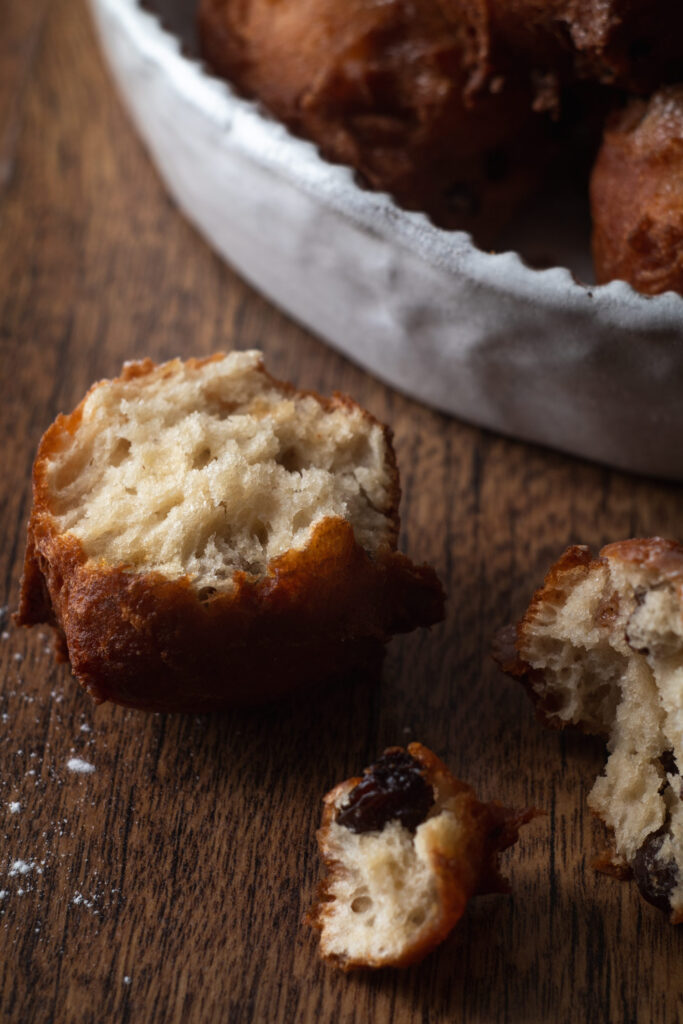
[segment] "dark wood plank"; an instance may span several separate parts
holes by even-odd
[[[21,128],[23,101],[35,60],[47,12],[47,0],[38,0],[30,5],[18,0],[6,0],[3,12],[3,32],[0,41],[0,192],[11,180],[14,172],[16,147]]]
[[[681,535],[682,487],[639,479],[494,436],[441,416],[387,389],[281,315],[220,262],[176,212],[128,123],[100,61],[82,2],[55,0],[50,4],[8,4],[4,40],[25,40],[22,59],[1,74],[0,130],[11,120],[11,172],[0,192],[0,439],[5,453],[1,502],[0,606],[15,608],[30,495],[30,464],[39,436],[58,411],[73,407],[93,379],[116,373],[125,358],[206,354],[218,348],[262,346],[273,371],[305,387],[346,390],[394,427],[404,486],[402,543],[413,557],[434,562],[451,595],[446,623],[431,632],[394,641],[379,686],[356,685],[270,709],[211,717],[147,716],[92,703],[53,659],[45,632],[17,630],[4,618],[0,643],[0,1017],[20,1022],[187,1021],[474,1022],[674,1021],[683,1017],[683,934],[638,898],[632,886],[596,876],[589,865],[604,839],[586,809],[585,796],[605,757],[599,742],[542,731],[519,688],[499,674],[487,654],[496,627],[518,615],[548,565],[569,541],[602,542],[634,534]],[[323,792],[373,758],[386,745],[415,738],[429,744],[486,797],[547,808],[506,859],[514,894],[476,900],[450,940],[425,963],[406,972],[344,977],[318,964],[314,939],[300,923],[319,876],[314,837]],[[88,775],[68,770],[74,756],[94,766]],[[16,860],[31,865],[24,875],[11,870]]]

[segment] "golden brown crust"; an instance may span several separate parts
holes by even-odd
[[[450,850],[437,848],[430,851],[431,865],[436,886],[439,913],[429,929],[420,931],[414,941],[407,944],[398,956],[390,960],[366,958],[360,959],[321,954],[326,961],[345,971],[356,969],[386,967],[406,967],[421,960],[447,937],[464,912],[469,899],[476,894],[510,891],[508,883],[499,870],[500,853],[517,841],[520,827],[542,812],[532,809],[513,811],[496,802],[482,803],[476,797],[471,787],[456,778],[433,752],[419,743],[411,743],[406,750],[422,766],[424,779],[438,791],[440,802],[450,799],[457,800],[457,813],[467,837],[465,848],[459,847],[456,857]],[[344,865],[329,855],[328,832],[338,812],[339,797],[351,792],[360,781],[358,776],[339,784],[325,796],[321,827],[316,836],[327,875],[318,887],[315,903],[305,918],[305,922],[319,931],[323,930],[326,910],[333,899],[332,892],[334,879],[345,871]],[[402,748],[389,748],[394,753]]]
[[[587,548],[570,548],[548,572],[543,586],[537,591],[517,628],[501,634],[494,656],[504,670],[524,683],[542,722],[552,728],[577,727],[588,733],[600,733],[610,740],[611,757],[621,755],[620,735],[627,737],[623,747],[638,757],[637,732],[630,732],[626,714],[616,712],[619,699],[634,721],[641,714],[638,701],[629,700],[623,656],[617,642],[621,636],[632,651],[648,653],[647,648],[634,646],[629,635],[631,604],[647,597],[646,591],[658,592],[665,582],[672,585],[669,589],[683,592],[683,545],[670,539],[636,538],[606,545],[594,559]],[[612,812],[614,797],[599,796],[592,809],[608,827],[610,845],[592,862],[596,870],[622,880],[635,877],[644,898],[663,909],[670,909],[671,881],[659,882],[653,859],[640,837],[635,856],[620,836],[618,853],[613,830],[628,803],[643,805],[646,798],[629,775],[629,796],[619,795],[618,811]],[[557,657],[551,642],[559,640],[569,649],[573,647],[572,632],[576,630],[578,648],[597,649],[603,641],[611,654],[603,664],[606,668],[591,669],[588,655],[584,664],[591,684],[610,683],[610,667],[616,668],[620,693],[608,715],[592,715],[589,703],[579,701],[572,709],[571,716],[557,713],[566,706],[566,697],[553,682],[562,674],[563,659]],[[549,628],[544,634],[544,625],[553,622],[552,605],[566,605],[579,585],[589,574],[594,578],[576,612],[568,616],[572,627],[563,622],[561,635]],[[658,740],[658,757],[646,745],[642,763],[653,763],[668,772],[678,774],[677,764],[663,732]],[[530,658],[544,660],[545,669],[534,669],[524,656],[527,651]],[[671,910],[671,923],[683,923],[683,910]],[[657,774],[647,799],[656,798],[659,783]],[[577,719],[581,708],[589,721]],[[557,693],[558,707],[553,706],[552,693]],[[596,640],[595,626],[604,632]],[[551,641],[545,649],[541,640]],[[598,782],[590,799],[595,799]]]
[[[578,78],[637,91],[650,91],[664,81],[679,77],[683,50],[683,16],[668,0],[489,0],[492,34],[498,50],[518,61],[525,60],[530,68],[550,70],[562,81]]]
[[[636,564],[649,571],[656,572],[661,579],[676,579],[683,576],[683,544],[673,540],[659,537],[652,538],[637,538],[609,544],[601,549],[599,558]]]
[[[537,183],[546,160],[541,139],[545,128],[531,110],[534,89],[526,74],[491,77],[489,15],[485,0],[420,0],[416,3],[394,0],[374,5],[361,0],[291,0],[286,4],[273,4],[268,0],[200,0],[199,27],[203,52],[209,65],[248,96],[258,99],[293,131],[313,141],[326,158],[351,165],[371,187],[389,192],[403,207],[426,211],[439,225],[474,230],[488,238]]]
[[[636,99],[609,123],[592,173],[590,190],[593,221],[593,253],[598,283],[603,283],[616,278],[628,281],[637,290],[647,294],[657,294],[670,290],[683,294],[683,85],[662,89],[647,103]]]
[[[635,564],[656,574],[659,579],[677,580],[683,578],[683,545],[670,539],[655,537],[651,538],[635,538],[610,544],[602,548],[597,558],[593,557],[588,547],[575,545],[568,548],[547,573],[542,587],[535,592],[523,617],[517,625],[504,627],[497,633],[491,654],[504,672],[518,679],[525,687],[534,704],[539,720],[549,728],[560,729],[568,726],[557,717],[552,695],[546,693],[543,687],[543,672],[532,668],[520,653],[526,648],[535,622],[549,604],[557,604],[579,581],[608,560]],[[609,594],[597,609],[598,622],[607,627],[618,612],[618,594]],[[583,728],[582,723],[573,723],[574,727]]]
[[[627,881],[633,878],[633,871],[629,866],[616,852],[613,846],[606,848],[593,859],[592,866],[597,871],[621,881]]]
[[[592,136],[591,123],[601,121],[606,104],[604,85],[649,92],[680,71],[683,61],[683,8],[674,10],[670,0],[404,0],[369,4],[363,0],[293,0],[277,5],[268,0],[201,0],[198,13],[201,48],[209,66],[244,94],[259,101],[294,132],[316,143],[325,158],[347,164],[358,172],[361,182],[390,193],[401,206],[426,212],[438,225],[472,231],[481,245],[494,244],[496,232],[540,182],[559,146],[541,113],[559,114],[566,89],[570,124],[577,104],[583,109],[581,137]],[[586,104],[574,92],[579,81],[588,83],[592,94]],[[577,142],[565,150],[574,160]]]
[[[33,471],[34,494],[17,624],[47,623],[55,629],[59,652],[69,657],[74,674],[97,701],[111,700],[131,707],[169,711],[200,711],[271,699],[299,688],[368,668],[376,671],[391,634],[434,623],[443,617],[444,592],[432,568],[415,566],[396,550],[400,489],[389,429],[384,428],[392,479],[389,503],[392,522],[388,545],[372,558],[356,541],[350,523],[334,517],[321,520],[304,550],[293,550],[271,561],[262,578],[236,573],[233,591],[204,595],[186,578],[170,580],[158,573],[132,571],[88,559],[79,541],[71,534],[60,534],[50,510],[47,465],[67,434],[77,431],[83,413],[83,401],[70,416],[60,416],[42,438]],[[124,380],[143,377],[156,369],[150,359],[124,367]],[[313,395],[325,408],[357,405],[343,395],[328,399]],[[276,381],[262,370],[268,381],[289,394],[308,394]]]
[[[465,819],[470,840],[468,862],[469,874],[464,876],[461,864],[458,885],[465,888],[470,895],[509,891],[509,882],[499,871],[499,854],[517,841],[520,826],[542,812],[528,808],[521,811],[513,811],[496,801],[485,803],[478,800],[471,786],[455,777],[437,755],[420,743],[415,742],[408,745],[408,753],[423,766],[425,779],[446,798],[464,796],[464,801],[459,807],[459,815]],[[448,859],[441,857],[440,868],[444,885],[451,885],[453,868]]]
[[[568,585],[587,575],[595,565],[590,552],[586,546],[574,545],[569,547],[547,573],[542,587],[536,591],[523,617],[516,626],[508,625],[497,632],[492,648],[492,656],[505,673],[518,679],[525,688],[534,705],[538,719],[546,726],[555,729],[565,728],[565,724],[556,716],[557,708],[553,695],[545,692],[542,687],[543,673],[532,668],[519,653],[525,648],[527,634],[531,629],[535,620],[546,604],[556,604],[566,592]]]
[[[601,82],[640,93],[649,93],[663,82],[679,80],[683,58],[683,8],[670,0],[573,0],[570,4],[569,26],[574,44],[579,52],[579,70],[585,75]]]

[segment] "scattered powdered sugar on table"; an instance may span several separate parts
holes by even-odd
[[[95,899],[87,899],[81,892],[77,891],[74,895],[71,901],[74,906],[82,905],[89,909],[93,909],[95,905]],[[98,910],[94,910],[94,914],[98,914]]]
[[[57,757],[49,742],[27,738],[17,742],[18,735],[26,735],[6,728],[26,702],[34,701],[34,695],[20,687],[21,658],[2,650],[11,665],[10,690],[0,695],[0,747],[12,770],[0,774],[0,817],[6,833],[0,836],[0,932],[9,932],[29,923],[35,936],[44,942],[45,930],[40,918],[40,911],[47,892],[78,917],[91,917],[97,927],[126,900],[115,880],[102,877],[76,855],[75,843],[80,843],[82,834],[76,826],[96,803],[91,791],[97,780],[79,786],[69,775],[86,776],[96,773],[101,766],[98,756],[107,747],[84,711],[68,719],[60,713],[67,703],[61,687],[53,688],[48,704],[41,700],[43,707],[64,727],[70,730],[73,746],[62,748]],[[44,826],[39,833],[23,834],[34,821]],[[43,817],[53,805],[56,811],[48,818]],[[44,725],[43,718],[36,716],[35,726]],[[4,630],[0,607],[0,637]],[[56,786],[63,790],[63,798],[57,795]],[[11,842],[23,843],[12,849]],[[28,847],[23,845],[27,840],[34,844]],[[23,654],[24,665],[29,656]],[[31,721],[34,715],[27,709]]]
[[[59,900],[65,899],[68,905],[75,908],[80,912],[86,911],[95,917],[102,919],[112,907],[119,906],[125,900],[120,887],[112,887],[111,884],[98,876],[98,871],[94,870],[79,886],[71,895],[67,893],[57,895]],[[16,859],[5,868],[8,878],[15,879],[15,887],[0,890],[0,921],[4,917],[11,897],[25,897],[32,893],[42,895],[44,891],[44,869],[49,859],[37,860]],[[70,855],[64,850],[58,857],[68,859]],[[53,856],[53,872],[58,863]],[[71,869],[67,866],[66,879],[71,873]],[[40,921],[37,921],[38,927],[34,930],[40,933]]]
[[[72,757],[67,762],[67,769],[71,771],[83,774],[87,774],[95,772],[95,766],[79,757]]]
[[[39,874],[42,874],[42,868],[34,862],[17,859],[11,865],[8,873],[9,877],[13,877],[17,875],[25,875],[34,870]]]

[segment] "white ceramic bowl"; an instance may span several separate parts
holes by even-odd
[[[572,244],[572,232],[553,221],[541,210],[526,224],[522,246],[545,243],[565,265],[542,271],[530,269],[513,250],[495,254],[479,251],[466,233],[437,230],[424,216],[399,210],[389,197],[359,189],[348,169],[325,162],[312,145],[297,138],[181,52],[179,39],[134,0],[90,0],[103,49],[129,110],[166,183],[182,210],[226,260],[269,298],[359,364],[407,394],[481,426],[634,471],[683,479],[683,403],[683,297],[670,293],[648,299],[618,280],[601,287],[579,284],[565,266],[587,275],[587,252]]]

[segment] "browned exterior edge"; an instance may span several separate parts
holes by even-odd
[[[341,958],[335,955],[323,957],[329,964],[346,972],[358,969],[376,969],[382,967],[406,967],[420,961],[446,938],[462,916],[470,898],[477,894],[509,892],[509,884],[499,871],[500,853],[517,841],[520,827],[543,812],[536,809],[511,810],[497,802],[485,803],[478,801],[470,786],[456,778],[433,752],[419,743],[411,743],[407,749],[409,754],[423,766],[425,779],[447,798],[461,794],[467,798],[458,809],[465,819],[463,828],[469,833],[469,848],[466,863],[459,859],[457,864],[437,850],[432,853],[432,869],[435,874],[440,913],[432,928],[404,949],[401,955],[392,960],[358,960]],[[322,910],[332,899],[333,881],[345,870],[341,862],[325,857],[326,837],[337,813],[336,804],[341,794],[349,793],[361,780],[358,776],[336,785],[324,798],[322,822],[317,837],[326,875],[317,888],[315,903],[304,917],[304,923],[318,931],[324,929]]]
[[[234,590],[201,600],[188,578],[169,580],[157,573],[141,573],[88,560],[77,538],[59,534],[52,516],[46,470],[65,433],[73,434],[81,423],[86,396],[71,415],[58,417],[41,440],[33,472],[33,499],[17,624],[28,626],[44,622],[55,629],[58,656],[68,657],[75,676],[96,701],[111,700],[131,707],[169,711],[202,711],[272,699],[291,691],[366,670],[377,675],[385,644],[393,633],[431,625],[443,618],[445,595],[436,575],[428,566],[417,566],[397,551],[399,482],[389,428],[383,427],[392,482],[388,512],[391,524],[388,545],[372,558],[357,544],[351,527],[345,520],[328,518],[318,524],[306,549],[291,551],[272,561],[261,579],[236,572]],[[269,384],[288,394],[311,395],[328,410],[341,406],[361,408],[347,396],[322,397],[275,380],[260,367]],[[156,365],[148,359],[125,365],[121,379],[130,380],[152,372]],[[223,357],[221,352],[205,360],[187,360],[192,368]],[[369,423],[378,424],[370,414],[361,410]]]
[[[567,589],[568,577],[575,575],[580,578],[607,562],[620,562],[634,565],[656,574],[658,578],[681,583],[683,579],[683,544],[670,539],[653,537],[649,538],[634,538],[609,544],[602,548],[597,558],[593,558],[589,549],[584,546],[570,546],[547,573],[543,586],[535,592],[527,610],[517,626],[508,626],[501,629],[494,640],[492,654],[502,671],[520,681],[534,704],[538,719],[546,726],[556,729],[568,727],[583,729],[582,723],[566,725],[555,716],[552,701],[542,695],[543,672],[532,668],[519,653],[525,646],[526,633],[531,627],[538,611],[543,605],[557,601]],[[633,876],[630,866],[617,854],[613,840],[609,846],[593,859],[594,870],[621,880],[630,880]],[[673,911],[670,918],[672,924],[683,924],[683,911]],[[615,613],[608,601],[601,613],[607,617]]]

